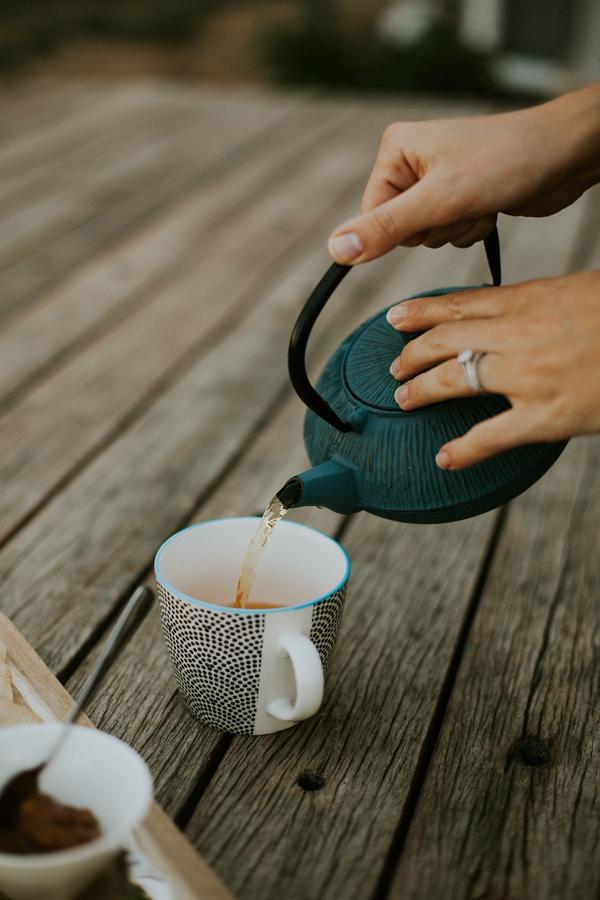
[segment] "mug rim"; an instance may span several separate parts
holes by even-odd
[[[239,615],[275,614],[298,610],[313,606],[327,599],[342,589],[349,579],[351,570],[351,563],[349,555],[341,543],[324,532],[309,525],[302,523],[288,520],[281,523],[283,527],[293,527],[305,529],[319,535],[340,550],[345,560],[346,567],[343,576],[335,586],[320,596],[305,602],[279,607],[257,608],[241,608],[221,605],[196,598],[174,587],[162,574],[160,570],[160,558],[170,543],[187,532],[220,522],[243,521],[249,520],[260,522],[261,516],[228,516],[220,518],[215,518],[192,524],[174,533],[161,544],[155,555],[154,562],[154,572],[157,582],[164,586],[169,592],[179,599],[193,606]]]

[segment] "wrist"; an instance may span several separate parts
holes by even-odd
[[[577,193],[581,193],[600,181],[600,81],[581,90],[565,95],[541,105],[534,110],[542,124],[546,151],[555,151],[549,153],[556,175],[566,176],[577,187]]]

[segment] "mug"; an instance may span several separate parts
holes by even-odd
[[[276,526],[260,560],[250,602],[269,608],[233,608],[233,603],[242,560],[260,520],[257,516],[206,521],[177,532],[160,547],[155,557],[155,572],[164,634],[176,680],[190,710],[204,724],[226,732],[242,734],[264,734],[286,729],[317,712],[322,702],[325,671],[339,631],[350,570],[350,560],[341,545],[327,535],[296,522],[282,521]]]

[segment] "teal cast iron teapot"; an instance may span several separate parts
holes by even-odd
[[[306,374],[305,353],[309,335],[323,307],[351,267],[333,264],[310,296],[295,325],[290,342],[288,361],[291,384],[308,408],[303,435],[312,468],[290,479],[277,495],[286,506],[323,506],[344,514],[365,510],[382,517],[405,522],[434,523],[464,519],[500,506],[531,486],[557,459],[566,443],[528,445],[506,451],[462,471],[449,471],[438,468],[434,459],[440,447],[484,420],[510,407],[505,397],[488,394],[451,400],[410,412],[401,411],[393,398],[397,384],[388,370],[392,362],[414,336],[396,332],[386,321],[387,308],[359,326],[341,345],[328,362],[314,390]],[[495,229],[484,242],[493,283],[500,284],[501,276],[498,233]],[[415,296],[442,295],[462,288],[448,287]]]

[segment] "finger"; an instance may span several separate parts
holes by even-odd
[[[502,353],[505,345],[505,331],[503,319],[480,319],[476,320],[443,324],[431,329],[408,343],[393,364],[395,377],[399,380],[405,381],[417,374],[456,356],[462,351],[468,349],[478,352],[496,352]]]
[[[387,311],[387,320],[396,329],[403,332],[412,332],[423,331],[448,322],[456,322],[468,319],[490,318],[500,316],[504,311],[509,288],[502,287],[459,291],[436,297],[424,297],[405,301]]]
[[[481,218],[472,224],[471,228],[461,235],[451,240],[451,243],[458,248],[467,248],[480,241],[489,235],[495,226],[496,222],[496,216],[487,216]]]
[[[361,213],[365,213],[378,206],[395,198],[416,184],[417,177],[408,165],[402,163],[394,165],[387,161],[379,158],[375,164],[364,191],[361,206]]]
[[[360,211],[364,213],[392,199],[412,186],[418,181],[418,177],[413,170],[399,147],[396,135],[399,128],[395,125],[385,131],[382,137],[376,160],[364,191]]]
[[[395,393],[396,402],[405,411],[416,409],[424,406],[453,398],[470,396],[477,394],[467,381],[463,368],[456,359],[451,359],[402,384]],[[477,373],[483,390],[492,393],[501,393],[506,390],[506,386],[501,386],[501,359],[495,354],[486,354],[479,362]]]
[[[433,249],[437,249],[444,245],[460,238],[471,230],[475,224],[474,220],[462,220],[462,221],[430,229],[424,241],[424,245]]]
[[[329,242],[329,252],[335,261],[342,264],[358,264],[380,257],[395,247],[406,243],[418,233],[438,224],[436,220],[439,211],[434,201],[436,192],[434,179],[425,177],[400,195],[379,205],[341,225],[331,236]]]
[[[361,213],[363,214],[397,197],[402,191],[381,172],[374,170],[365,188],[361,203]]]
[[[472,427],[465,435],[443,445],[436,457],[436,463],[441,469],[458,470],[466,468],[513,447],[532,442],[541,439],[536,434],[531,419],[520,410],[512,408]]]
[[[478,219],[468,219],[431,229],[424,242],[425,246],[436,249],[448,243],[458,247],[468,247],[487,236],[492,230],[496,222],[496,216],[486,216]]]

